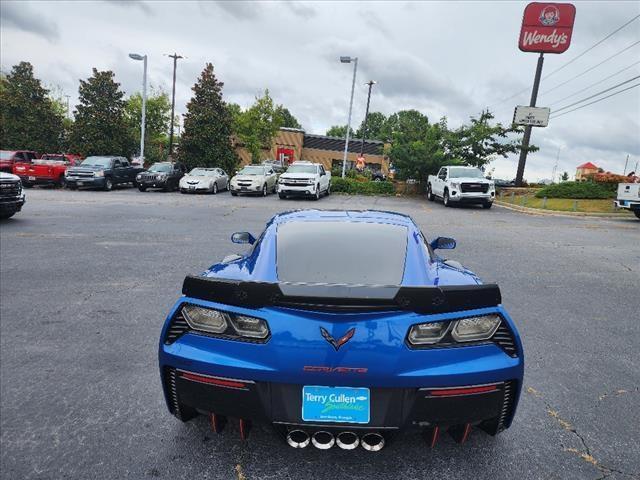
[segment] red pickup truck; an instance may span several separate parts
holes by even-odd
[[[12,173],[13,167],[15,163],[22,162],[29,162],[34,159],[39,158],[36,152],[25,150],[0,150],[0,170],[8,173]]]
[[[26,162],[15,162],[13,166],[13,173],[21,178],[24,187],[28,188],[36,184],[43,184],[56,185],[61,187],[65,187],[65,174],[67,167],[79,165],[82,159],[79,155],[71,154],[43,154],[40,159],[36,159]]]

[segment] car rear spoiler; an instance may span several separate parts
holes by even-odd
[[[501,293],[497,284],[449,286],[377,286],[256,282],[251,282],[189,275],[184,280],[182,292],[185,296],[230,305],[251,308],[258,308],[271,306],[320,311],[347,312],[404,310],[424,314],[431,314],[498,306],[501,302]]]

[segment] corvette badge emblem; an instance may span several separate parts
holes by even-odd
[[[333,338],[329,332],[325,328],[321,327],[320,328],[321,333],[325,340],[333,346],[336,351],[338,351],[342,345],[346,343],[352,338],[355,333],[355,328],[352,328],[346,332],[346,334],[337,340]]]

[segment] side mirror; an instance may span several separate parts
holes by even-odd
[[[248,232],[237,232],[232,234],[231,239],[232,242],[238,244],[249,244],[253,245],[256,241],[256,239]]]
[[[430,245],[433,250],[440,249],[453,249],[456,247],[456,243],[455,239],[447,237],[438,237],[431,242]]]

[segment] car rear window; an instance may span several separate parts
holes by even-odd
[[[361,285],[401,285],[404,272],[407,243],[407,228],[403,226],[379,223],[322,221],[316,222],[299,222],[293,221],[278,225],[277,242],[277,271],[279,280],[285,282],[318,283]]]

